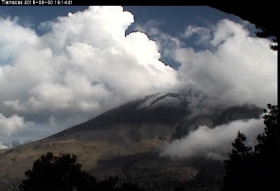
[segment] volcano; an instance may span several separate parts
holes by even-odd
[[[202,125],[206,126],[210,128],[236,120],[258,118],[263,110],[257,107],[246,105],[233,107],[211,106],[211,99],[203,93],[192,88],[186,88],[177,92],[160,93],[148,96],[142,99],[130,102],[108,111],[88,121],[65,130],[44,139],[22,145],[12,149],[1,151],[0,156],[0,185],[8,184],[11,180],[15,181],[24,178],[24,172],[32,167],[34,161],[47,152],[52,152],[57,155],[65,153],[75,153],[79,162],[84,170],[86,170],[100,179],[110,175],[117,175],[123,178],[128,178],[135,181],[145,188],[152,190],[154,185],[160,184],[161,190],[171,190],[170,184],[176,184],[183,181],[188,181],[197,178],[200,172],[211,169],[221,169],[222,163],[210,162],[205,159],[187,160],[174,160],[169,158],[159,157],[159,149],[164,145],[175,139],[181,138]]]

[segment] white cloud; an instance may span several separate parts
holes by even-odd
[[[156,43],[158,47],[158,48],[162,54],[163,57],[171,57],[172,53],[173,54],[175,53],[173,51],[181,47],[182,46],[182,42],[179,39],[168,34],[159,29],[159,27],[162,23],[156,20],[149,20],[146,24],[142,25],[137,25],[133,28],[135,28],[135,30],[140,31],[149,35]]]
[[[0,115],[0,135],[6,135],[10,136],[18,131],[22,130],[26,128],[32,127],[34,124],[31,122],[25,122],[24,118],[17,115],[14,115],[10,117],[5,117],[1,112]]]
[[[277,104],[277,54],[269,48],[271,41],[249,36],[249,32],[241,25],[228,20],[221,20],[217,25],[212,28],[208,29],[213,36],[209,40],[208,44],[209,48],[204,50],[196,51],[191,48],[185,47],[181,47],[175,50],[174,59],[181,64],[178,70],[179,77],[182,83],[192,84],[193,86],[206,93],[213,98],[217,98],[213,105],[231,106],[247,104],[254,104],[260,107],[264,107],[268,103]],[[245,133],[248,139],[247,144],[253,146],[256,142],[256,138],[258,134],[263,132],[264,127],[262,119],[252,119],[248,121],[236,121],[229,124],[216,127],[213,129],[203,126],[182,139],[176,140],[165,146],[161,154],[162,156],[181,157],[191,158],[192,157],[205,157],[220,160],[225,159],[232,148],[231,143],[236,136],[238,130]],[[200,28],[191,28],[187,32],[188,38],[194,33],[201,35],[200,40],[205,37],[203,33],[199,34]]]
[[[253,146],[257,143],[256,139],[257,135],[263,132],[264,128],[263,120],[261,119],[251,119],[247,121],[238,120],[224,125],[214,127],[216,128],[211,129],[205,126],[201,126],[196,130],[192,132],[184,138],[176,140],[167,145],[162,149],[161,156],[167,156],[183,158],[201,157],[205,158],[209,158],[217,160],[223,160],[228,157],[229,152],[232,150],[231,142],[233,142],[236,137],[238,131],[243,132],[247,137],[245,144],[249,146]]]
[[[248,27],[246,21],[239,24],[229,20],[225,19],[220,21],[215,25],[207,26],[207,28],[203,26],[188,26],[183,34],[177,37],[173,37],[159,30],[157,22],[149,22],[142,26],[137,26],[136,28],[149,34],[157,43],[164,56],[168,57],[181,64],[177,72],[178,73],[181,84],[190,84],[203,92],[216,99],[218,104],[226,106],[249,104],[254,104],[260,107],[265,107],[267,103],[277,104],[277,53],[269,48],[271,43],[269,40],[250,36],[250,32],[244,27]],[[193,39],[197,45],[201,45],[201,50],[195,50],[183,43],[185,39],[191,38],[195,35]]]
[[[214,28],[213,38],[210,42],[212,45],[211,50],[207,49],[206,50],[196,51],[191,48],[180,48],[175,51],[174,59],[182,64],[178,70],[181,81],[190,83],[204,92],[207,92],[210,96],[218,98],[221,103],[227,105],[241,105],[247,103],[255,104],[260,107],[264,107],[268,103],[277,104],[277,55],[269,47],[270,41],[258,38],[250,38],[248,31],[238,24],[228,20],[221,20]]]
[[[203,27],[199,27],[190,25],[190,26],[187,27],[183,35],[182,36],[182,37],[187,38],[188,38],[196,34],[197,36],[198,34],[198,40],[197,38],[196,44],[203,44],[208,45],[209,41],[211,38],[211,30],[207,28]]]
[[[150,40],[144,33],[136,32],[125,35],[125,31],[134,20],[132,13],[124,12],[122,7],[101,7],[95,6],[82,12],[70,13],[65,17],[58,17],[56,21],[41,23],[40,28],[45,30],[45,34],[38,36],[32,29],[20,26],[16,20],[6,19],[0,19],[0,25],[1,35],[0,39],[1,47],[1,52],[5,52],[5,56],[0,57],[0,89],[5,91],[1,92],[0,106],[4,114],[17,112],[21,115],[45,116],[44,124],[51,115],[51,123],[55,118],[56,125],[65,127],[76,124],[93,117],[109,109],[131,100],[172,87],[178,83],[176,71],[165,65],[159,60],[161,55],[155,42]]]

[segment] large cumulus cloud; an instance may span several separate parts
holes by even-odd
[[[56,21],[45,22],[40,25],[40,29],[46,32],[41,36],[37,35],[32,29],[21,26],[17,23],[17,19],[0,19],[1,36],[0,41],[1,45],[0,68],[0,89],[2,90],[0,100],[0,106],[3,111],[8,114],[18,113],[24,116],[44,116],[45,122],[49,121],[51,126],[58,125],[72,125],[95,116],[100,113],[130,100],[168,88],[177,83],[177,73],[159,60],[160,56],[156,43],[148,38],[144,33],[135,32],[125,36],[125,31],[134,19],[131,13],[123,11],[122,7],[90,7],[82,12],[70,13],[65,17],[58,17]],[[62,122],[69,121],[66,124]]]
[[[251,34],[254,31],[249,31],[247,22],[236,23],[227,19],[225,19],[211,25],[203,26],[198,26],[192,25],[186,26],[185,30],[176,37],[171,36],[159,29],[157,21],[149,22],[142,26],[136,26],[136,28],[146,33],[156,41],[163,55],[167,57],[177,64],[180,63],[177,71],[180,84],[190,84],[217,100],[213,105],[234,106],[232,105],[254,104],[260,107],[265,107],[267,103],[277,104],[277,52],[270,50],[271,40],[258,38]],[[194,48],[189,45],[191,37],[196,47]]]
[[[183,47],[176,50],[174,55],[174,59],[182,64],[179,69],[179,75],[182,80],[190,83],[199,89],[208,93],[211,97],[216,97],[221,104],[230,106],[235,105],[240,105],[248,103],[254,104],[260,107],[264,107],[268,103],[277,104],[277,53],[272,51],[269,47],[271,42],[266,39],[262,39],[254,37],[250,37],[249,32],[240,24],[225,19],[219,22],[211,29],[188,27],[185,38],[191,34],[195,33],[203,39],[209,39],[203,44],[208,44],[208,48],[198,51],[196,51],[189,47]],[[213,34],[210,39],[209,34]]]
[[[251,34],[248,28],[248,23],[243,21],[239,23],[234,22],[227,19],[223,19],[218,22],[211,25],[201,26],[190,25],[176,37],[172,37],[159,29],[158,24],[154,21],[141,26],[137,26],[136,28],[146,33],[154,39],[155,39],[164,56],[167,56],[180,64],[177,71],[179,76],[179,81],[183,84],[191,84],[198,89],[217,99],[220,104],[225,106],[240,105],[247,103],[255,104],[260,107],[265,107],[267,103],[277,104],[277,52],[270,50],[271,40],[258,38]],[[197,48],[192,48],[189,44],[191,37]]]

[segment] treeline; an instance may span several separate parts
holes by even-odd
[[[81,191],[96,191],[100,190],[105,191],[127,191],[131,190],[140,191],[144,191],[144,190],[128,181],[120,185],[117,177],[111,177],[105,180],[97,181],[96,178],[85,171],[81,169],[81,165],[76,161],[76,155],[72,154],[66,154],[58,156],[54,156],[50,151],[46,155],[42,155],[39,159],[34,162],[32,170],[25,171],[26,178],[22,180],[19,186],[19,191],[51,191],[74,191],[72,190]]]
[[[160,165],[156,166],[143,167],[139,166],[126,169],[118,176],[100,177],[96,178],[85,171],[82,170],[80,164],[76,162],[76,155],[65,154],[58,157],[53,155],[53,153],[47,153],[34,162],[32,169],[25,172],[26,178],[20,183],[19,190],[24,191],[43,190],[58,190],[62,191],[75,190],[92,190],[127,191],[125,190],[134,191],[162,191],[166,190],[170,191],[197,190],[206,190],[210,191],[219,190],[222,184],[222,176],[218,173],[213,173],[212,169],[199,171],[190,181],[184,181],[180,180],[182,171],[174,170],[172,165],[167,171],[163,172]],[[194,173],[190,169],[184,173]],[[215,165],[211,167],[215,169]],[[177,164],[182,166],[182,164]]]

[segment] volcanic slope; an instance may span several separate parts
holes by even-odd
[[[124,173],[129,174],[129,169],[137,168],[142,165],[144,169],[154,163],[162,170],[157,173],[165,173],[169,171],[179,170],[183,179],[189,179],[198,171],[192,163],[192,166],[159,157],[157,151],[162,145],[187,134],[201,125],[205,125],[210,128],[239,119],[245,119],[258,118],[262,110],[253,106],[248,106],[232,107],[224,109],[221,107],[210,107],[211,100],[201,92],[197,91],[192,88],[188,88],[174,93],[160,93],[153,95],[128,103],[99,115],[93,119],[60,132],[44,139],[26,144],[13,149],[0,153],[0,180],[6,177],[13,178],[23,178],[25,171],[31,168],[34,161],[47,152],[50,151],[56,154],[67,153],[75,153],[78,158],[78,162],[82,164],[83,169],[87,170],[96,175],[120,174]],[[199,111],[194,115],[194,108]],[[183,166],[189,170],[184,170]]]

